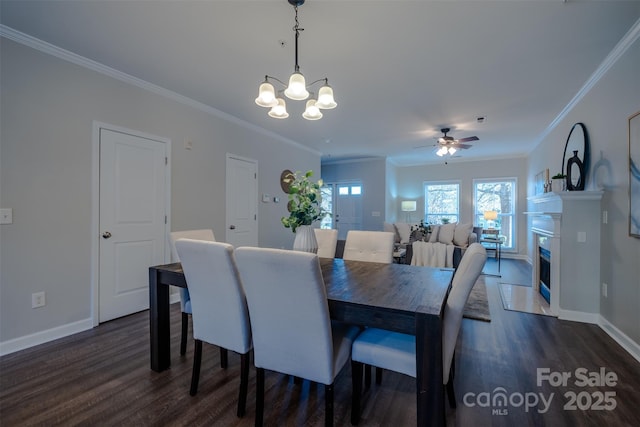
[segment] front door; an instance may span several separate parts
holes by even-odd
[[[338,239],[344,240],[349,230],[362,230],[362,184],[358,182],[342,183],[336,184],[337,192],[336,190],[335,224],[338,231]]]
[[[103,322],[149,308],[149,290],[148,267],[164,263],[165,255],[167,180],[167,143],[122,132],[100,128],[99,192],[99,230],[100,234],[99,257],[99,321]]]
[[[236,247],[245,246],[258,246],[257,195],[258,191],[257,184],[257,161],[228,154],[226,164],[226,242]]]

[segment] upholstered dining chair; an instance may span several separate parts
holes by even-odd
[[[353,345],[352,352],[352,378],[353,388],[351,421],[353,425],[358,424],[360,417],[360,397],[362,390],[362,382],[363,364],[370,365],[416,377],[416,343],[415,336],[373,328],[368,328],[358,336]],[[455,273],[444,311],[442,338],[443,384],[446,389],[451,407],[455,408],[456,404],[453,386],[454,367],[455,363],[454,354],[465,305],[471,291],[484,266],[487,257],[485,248],[478,243],[473,243],[466,251]]]
[[[193,331],[195,346],[190,395],[195,395],[198,388],[203,341],[220,347],[222,368],[227,368],[227,349],[239,353],[241,357],[241,377],[237,413],[238,417],[242,417],[245,412],[249,369],[249,353],[252,348],[251,330],[246,299],[233,257],[233,246],[227,243],[182,239],[177,239],[175,246],[181,260],[185,277],[191,296]]]
[[[336,229],[314,229],[315,236],[317,241],[318,247],[317,256],[325,258],[334,258],[336,252],[338,232]]]
[[[247,297],[254,344],[254,363],[256,367],[256,426],[263,425],[264,403],[265,369],[305,379],[325,385],[325,425],[333,426],[333,387],[334,379],[349,359],[352,342],[360,329],[356,327],[332,322],[330,318],[326,291],[317,254],[266,248],[241,247],[235,250],[236,261]]]
[[[376,231],[368,231],[350,230],[347,234],[344,251],[343,259],[350,260],[386,263],[392,263],[393,259],[394,238],[394,234],[390,232]]]
[[[171,232],[170,237],[173,263],[181,261],[175,247],[175,241],[181,238],[210,241],[216,241],[213,230],[209,229],[193,229],[195,230],[190,230]],[[180,354],[184,355],[186,352],[189,316],[192,312],[189,290],[185,288],[180,288],[180,299],[182,316],[181,323],[181,337]]]

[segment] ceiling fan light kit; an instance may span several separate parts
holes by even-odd
[[[255,100],[256,104],[262,107],[271,108],[268,115],[273,118],[283,119],[289,116],[286,110],[286,101],[279,95],[282,93],[288,98],[292,100],[305,100],[314,94],[309,92],[308,88],[320,82],[324,82],[324,85],[318,90],[318,99],[311,99],[307,101],[305,110],[302,115],[306,120],[318,120],[324,116],[319,109],[334,109],[337,105],[333,96],[333,89],[329,86],[327,77],[314,81],[307,86],[305,78],[300,71],[298,61],[298,42],[300,31],[305,30],[299,26],[298,17],[298,7],[304,4],[304,0],[286,0],[294,7],[295,13],[295,25],[293,29],[295,33],[295,64],[294,73],[290,76],[288,85],[279,79],[265,74],[265,80],[259,87],[259,95]],[[286,89],[276,91],[271,81],[281,84]]]
[[[480,139],[476,136],[468,137],[459,139],[455,139],[447,134],[452,129],[448,128],[442,128],[441,131],[443,134],[443,136],[439,137],[435,146],[439,147],[435,154],[441,157],[447,155],[453,156],[459,149],[467,149],[471,147],[471,145],[465,144],[461,144],[461,142],[466,142],[477,141]]]

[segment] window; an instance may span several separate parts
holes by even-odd
[[[320,228],[325,229],[331,229],[333,225],[332,215],[333,213],[333,193],[334,185],[325,185],[321,187],[321,205],[324,210],[330,214],[324,216],[321,221]]]
[[[459,217],[459,182],[429,182],[424,184],[425,198],[425,221],[430,224],[440,224],[450,222],[457,222]]]
[[[515,216],[517,182],[515,178],[503,178],[505,179],[479,180],[474,180],[474,221],[475,225],[485,228],[495,228],[499,230],[499,235],[504,238],[503,249],[513,249],[517,247],[516,236]],[[493,211],[497,212],[497,219],[493,220],[485,220],[484,215],[485,211]]]

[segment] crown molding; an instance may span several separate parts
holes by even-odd
[[[50,55],[83,67],[123,82],[162,96],[211,115],[233,123],[244,128],[257,132],[321,157],[322,153],[285,137],[205,104],[123,72],[49,43],[16,30],[0,23],[0,36]]]
[[[539,136],[537,142],[531,151],[535,149],[558,125],[568,114],[589,92],[633,44],[640,36],[640,20],[639,18],[625,35],[616,45],[577,93],[549,125]]]

